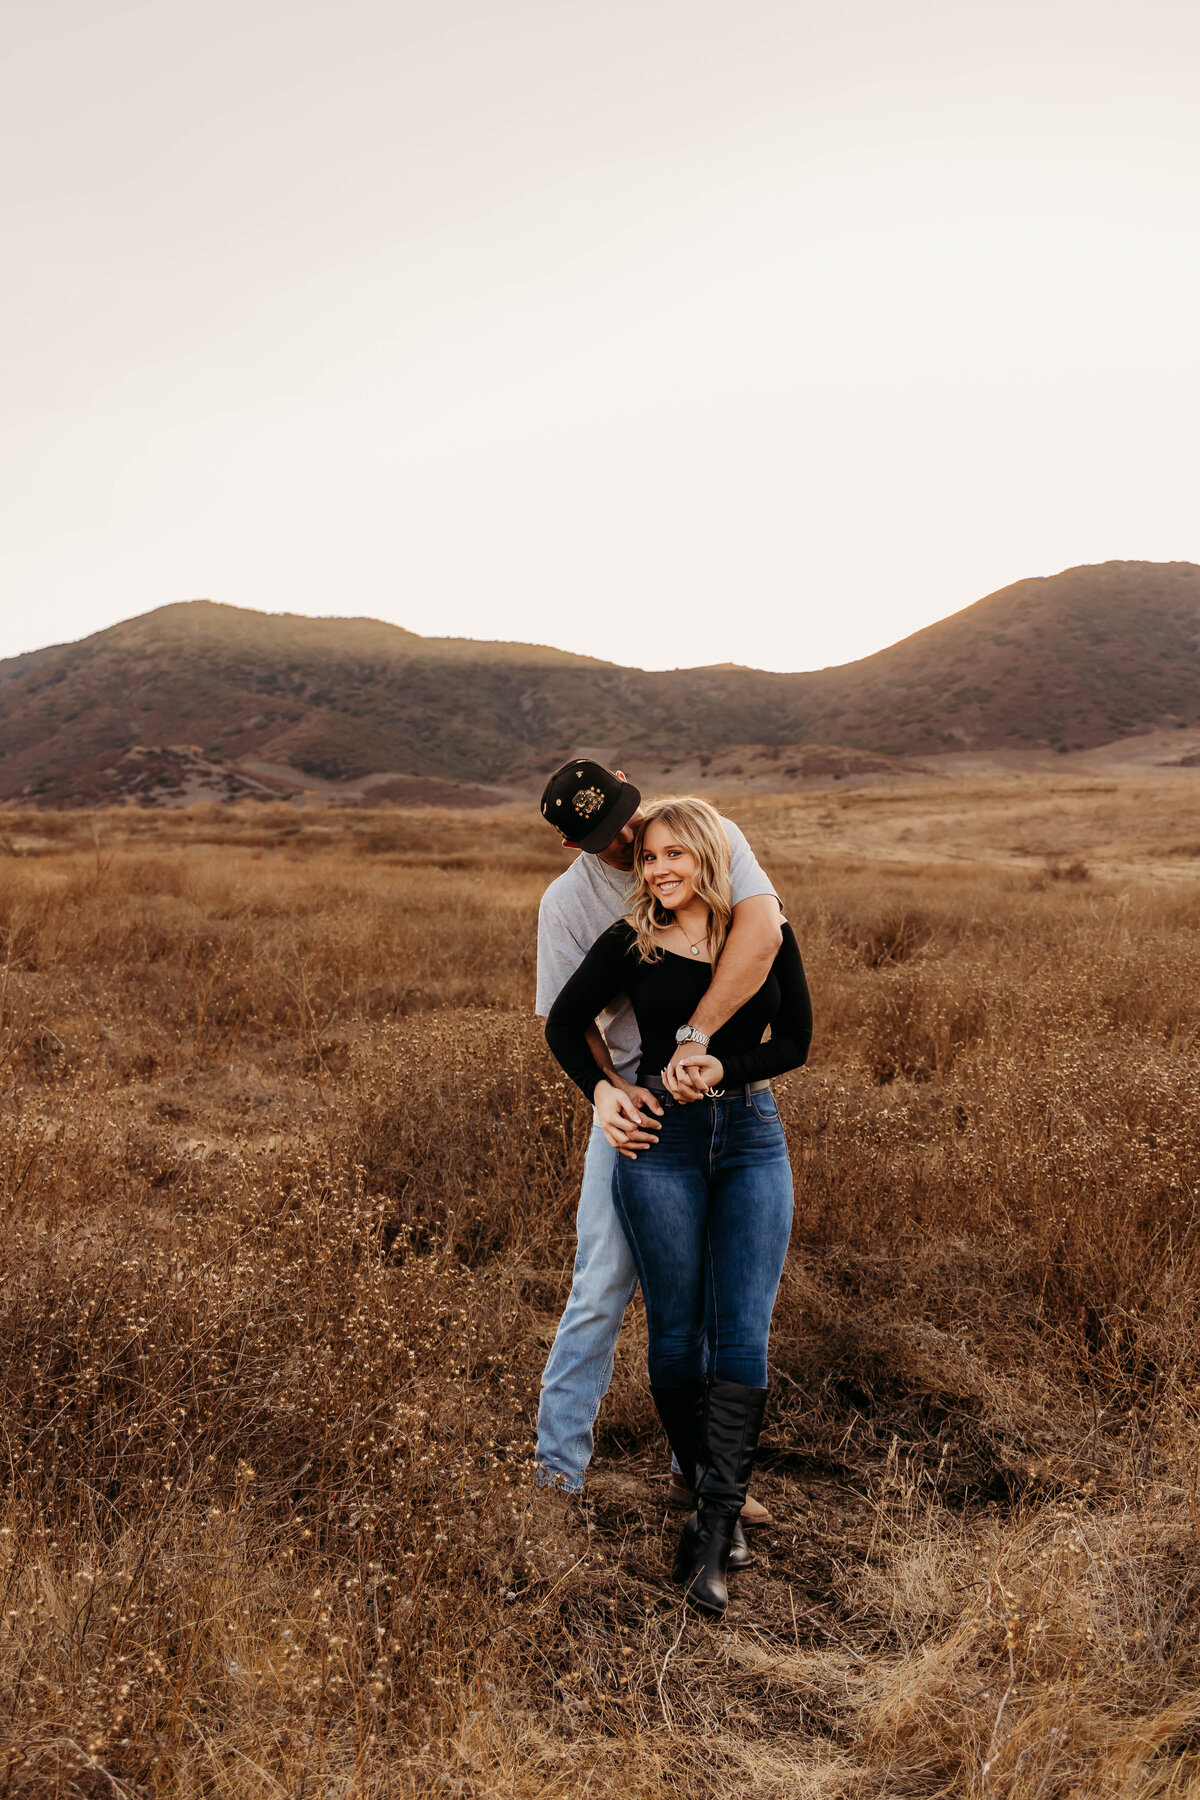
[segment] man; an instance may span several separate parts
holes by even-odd
[[[624,1312],[638,1282],[635,1267],[611,1198],[616,1155],[651,1152],[663,1108],[650,1090],[636,1085],[641,1043],[631,1006],[624,1000],[600,1018],[588,1037],[594,1055],[615,1090],[591,1130],[577,1215],[578,1245],[571,1290],[543,1375],[538,1417],[537,1461],[540,1481],[578,1493],[593,1453],[593,1424],[612,1377],[614,1352]],[[541,814],[560,832],[564,846],[582,853],[545,891],[539,911],[536,1012],[546,1018],[558,994],[598,937],[626,911],[632,890],[633,842],[641,819],[640,794],[623,774],[584,758],[566,763],[551,776],[542,795]],[[763,985],[781,943],[779,900],[737,825],[723,820],[730,842],[733,919],[710,985],[685,1028],[664,1080],[678,1099],[700,1099],[702,1091],[677,1064],[705,1042]],[[672,1504],[690,1508],[693,1497],[676,1472],[668,1496]],[[741,1516],[747,1525],[772,1522],[765,1508],[750,1498]]]

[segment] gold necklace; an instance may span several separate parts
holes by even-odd
[[[704,939],[693,942],[677,916],[676,915],[675,923],[685,937],[689,945],[690,951],[693,956],[699,957],[700,953],[699,944],[707,939],[708,933],[706,933]]]

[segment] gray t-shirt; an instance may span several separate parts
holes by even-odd
[[[633,877],[610,868],[595,855],[580,853],[570,867],[547,887],[539,907],[536,1008],[537,1015],[547,1017],[555,999],[601,934],[627,912],[634,885]],[[597,1020],[616,1072],[629,1081],[635,1080],[641,1050],[640,1037],[630,1002],[623,997]],[[738,825],[723,819],[731,850],[731,890],[734,907],[745,899],[775,892]]]

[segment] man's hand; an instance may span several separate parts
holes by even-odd
[[[637,1152],[654,1145],[663,1108],[651,1091],[622,1081],[619,1086],[605,1079],[596,1085],[594,1100],[600,1125],[607,1142],[629,1160],[636,1160]]]
[[[721,1086],[724,1070],[720,1059],[710,1054],[698,1051],[692,1046],[682,1044],[670,1064],[662,1073],[663,1082],[676,1100],[683,1104],[705,1097],[709,1090]]]

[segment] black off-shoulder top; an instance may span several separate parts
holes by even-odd
[[[639,959],[633,927],[622,918],[602,934],[553,1004],[546,1026],[547,1043],[566,1072],[591,1100],[597,1083],[605,1078],[586,1042],[586,1032],[598,1015],[622,993],[629,996],[643,1042],[638,1082],[658,1076],[675,1051],[677,1028],[688,1021],[712,979],[712,965],[667,950],[653,963]],[[783,940],[768,976],[756,994],[711,1038],[710,1051],[724,1067],[723,1086],[737,1086],[775,1076],[805,1064],[813,1028],[811,1003],[800,953],[791,925],[783,923]],[[770,1040],[761,1041],[770,1026]]]

